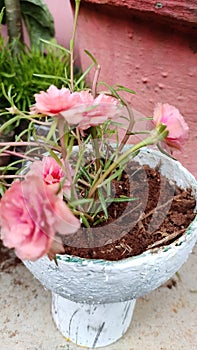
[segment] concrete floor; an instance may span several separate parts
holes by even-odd
[[[145,297],[138,300],[134,313],[133,319],[129,329],[125,336],[118,342],[103,349],[110,350],[197,350],[197,274],[196,270],[197,262],[197,245],[188,260],[176,276],[167,283]],[[70,343],[57,331],[52,320],[50,310],[51,297],[49,292],[44,289],[23,265],[19,263],[14,266],[14,256],[10,255],[0,265],[0,350],[80,350],[81,348]]]

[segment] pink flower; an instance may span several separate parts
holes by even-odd
[[[89,119],[87,114],[87,110],[93,105],[94,101],[93,95],[89,92],[90,91],[85,90],[78,93],[79,99],[79,103],[76,104],[76,105],[69,109],[65,111],[61,111],[60,114],[66,121],[70,126],[78,126],[79,124],[87,122],[88,124]]]
[[[87,91],[81,91],[79,94],[81,101],[82,102],[69,110],[60,112],[61,116],[67,121],[69,125],[75,125],[81,130],[85,130],[92,126],[96,126],[104,123],[105,121],[115,119],[122,115],[122,110],[119,101],[113,97],[105,95],[106,94],[101,94],[94,99],[91,93]]]
[[[44,157],[42,161],[42,164],[43,178],[46,184],[50,184],[59,183],[65,176],[65,174],[60,166],[53,157]],[[35,163],[34,161],[34,165],[35,167]]]
[[[91,92],[87,90],[83,90],[79,92],[80,99],[80,103],[83,104],[88,105],[92,105],[94,101],[94,98]]]
[[[46,92],[42,91],[38,94],[34,94],[36,102],[35,104],[31,109],[31,113],[40,113],[51,116],[58,115],[62,116],[70,126],[76,126],[81,130],[85,130],[91,126],[95,126],[103,123],[109,119],[115,119],[122,115],[119,101],[113,97],[102,94],[98,95],[94,100],[94,98],[90,91],[85,90],[80,92],[74,92],[72,93],[66,88],[59,89],[53,85],[51,85]]]
[[[165,142],[170,146],[168,147],[174,148],[180,150],[182,150],[183,146],[185,142],[188,138],[188,133],[189,129],[188,126],[183,117],[180,113],[178,109],[171,105],[158,103],[154,109],[153,120],[154,123],[157,127],[160,123],[166,125],[168,132],[169,132],[165,140]]]
[[[122,110],[119,101],[113,97],[105,95],[106,94],[100,94],[95,98],[93,103],[92,106],[89,106],[89,110],[86,111],[86,117],[88,117],[88,122],[84,121],[82,121],[79,125],[79,129],[84,130],[90,127],[91,126],[96,126],[103,123],[108,120],[114,120],[122,115]]]
[[[41,113],[46,115],[53,116],[57,114],[62,111],[68,110],[69,109],[77,103],[80,103],[80,98],[78,93],[71,93],[69,89],[62,87],[64,88],[58,89],[55,85],[51,85],[46,92],[42,91],[38,94],[34,94],[36,102],[35,104],[31,109],[31,113]]]
[[[62,183],[62,188],[65,194],[69,197],[70,197],[71,186],[71,182],[67,179],[66,180],[66,175],[62,168],[63,166],[63,163],[60,159],[60,162],[62,162],[62,167],[61,167],[53,157],[45,157],[40,161],[34,161],[30,167],[30,171],[27,173],[26,178],[30,178],[32,174],[36,174],[36,175],[41,177],[47,185],[60,184],[61,181]],[[70,166],[67,170],[72,177],[73,173],[73,172]]]
[[[80,226],[80,222],[72,213],[60,196],[55,194],[54,187],[56,185],[56,192],[58,187],[56,184],[52,187],[47,185],[37,175],[31,176],[32,177],[21,182],[15,181],[10,188],[6,191],[1,200],[0,205],[1,238],[5,246],[9,248],[15,248],[16,254],[20,259],[24,259],[35,260],[48,253],[53,245],[56,233],[63,235],[71,234],[76,232]]]

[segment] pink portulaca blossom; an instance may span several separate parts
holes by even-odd
[[[53,157],[43,157],[42,161],[34,161],[30,167],[30,171],[28,172],[26,176],[27,178],[31,177],[32,174],[36,174],[41,177],[44,182],[48,185],[59,184],[61,183],[62,188],[67,197],[70,197],[71,185],[71,181],[66,178],[66,174],[63,170],[63,163],[64,162],[60,161],[62,163],[62,167],[61,167]],[[68,169],[67,170],[70,175],[70,177],[73,175],[73,171],[70,165],[68,165]]]
[[[52,187],[45,184],[40,177],[32,174],[32,176],[21,182],[16,180],[6,192],[2,198],[0,204],[0,214],[1,238],[5,246],[9,248],[15,248],[16,255],[23,260],[28,259],[33,261],[48,253],[53,249],[56,233],[63,235],[71,234],[76,232],[80,226],[79,220],[75,217],[62,199],[60,195],[56,195],[58,184],[54,184]],[[59,237],[56,238],[59,243]],[[60,248],[62,247],[60,243]]]
[[[113,97],[102,94],[99,95],[94,99],[91,93],[87,91],[83,91],[79,93],[79,95],[81,100],[80,104],[71,109],[60,113],[68,123],[70,125],[75,125],[81,130],[85,130],[92,126],[96,126],[102,124],[108,120],[114,120],[122,115],[122,109],[120,104],[118,100]]]
[[[60,114],[70,126],[78,126],[82,124],[80,123],[87,123],[89,122],[89,118],[87,112],[93,104],[94,100],[93,96],[89,91],[85,90],[85,91],[78,92],[79,99],[79,103],[67,110],[61,110]]]
[[[58,114],[59,112],[67,110],[74,106],[78,103],[80,103],[80,98],[78,93],[77,92],[71,93],[69,89],[62,87],[64,88],[58,89],[55,85],[51,85],[46,92],[42,91],[39,93],[34,95],[36,103],[35,104],[31,109],[31,113],[41,113],[49,116],[53,116]]]
[[[118,100],[113,97],[105,95],[106,94],[99,94],[94,100],[92,106],[89,106],[89,110],[85,111],[85,115],[88,119],[88,121],[84,120],[83,119],[79,125],[79,130],[84,130],[92,126],[96,126],[104,123],[105,121],[110,120],[114,120],[122,115],[122,109]]]
[[[189,129],[188,126],[183,117],[180,113],[178,109],[171,105],[158,103],[154,109],[153,120],[154,123],[157,127],[160,123],[166,125],[168,132],[169,132],[165,140],[165,141],[169,147],[176,149],[181,151],[185,142],[188,138],[188,133]]]
[[[89,105],[93,104],[94,100],[94,98],[92,94],[89,90],[84,90],[79,92],[80,99],[80,103],[82,104]]]
[[[38,94],[34,94],[36,102],[35,104],[31,109],[31,113],[40,113],[51,116],[62,116],[70,126],[74,126],[79,128],[79,130],[84,130],[92,126],[96,126],[103,123],[109,119],[115,119],[121,116],[122,110],[119,101],[113,97],[101,94],[94,98],[90,91],[86,91],[76,92],[71,93],[69,89],[65,88],[59,89],[53,85],[51,85],[46,92],[42,91]]]
[[[50,184],[59,183],[65,176],[65,174],[60,166],[53,157],[44,157],[42,161],[43,167],[43,177],[46,184]],[[35,163],[34,161],[34,165],[35,167]]]

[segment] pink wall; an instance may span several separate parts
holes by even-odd
[[[52,14],[54,18],[56,34],[56,38],[59,44],[60,44],[66,47],[69,47],[69,41],[71,36],[72,30],[72,26],[73,18],[70,4],[70,0],[45,0],[48,7]]]
[[[78,25],[78,47],[81,54],[81,62],[84,70],[90,63],[90,59],[84,54],[82,55],[84,49],[89,50],[96,58],[102,67],[101,71],[100,80],[104,80],[110,84],[123,84],[130,88],[135,90],[138,94],[130,96],[130,102],[135,109],[147,115],[151,115],[155,103],[160,102],[167,102],[176,106],[184,116],[190,127],[190,137],[188,142],[182,155],[176,155],[179,160],[197,177],[197,157],[196,155],[197,143],[197,53],[196,38],[192,30],[188,27],[180,27],[178,22],[173,26],[167,21],[161,18],[157,21],[156,15],[150,17],[140,15],[128,9],[121,12],[121,9],[116,7],[113,11],[112,6],[86,4],[86,1],[82,1]]]

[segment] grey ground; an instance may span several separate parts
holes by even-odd
[[[115,344],[114,344],[103,349],[110,350],[197,350],[197,274],[196,270],[197,262],[197,245],[188,260],[176,275],[164,285],[145,297],[138,300],[134,313],[133,319],[129,329],[125,336]],[[39,283],[21,263],[14,267],[12,263],[12,256],[10,260],[4,261],[0,265],[0,332],[0,350],[78,350],[83,349],[67,341],[56,329],[53,323],[50,310],[51,297],[49,292],[45,290]]]

